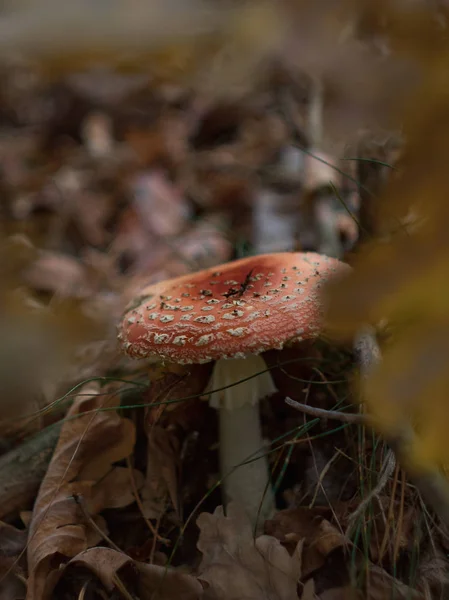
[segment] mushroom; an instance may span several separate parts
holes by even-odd
[[[284,344],[317,337],[321,332],[323,311],[319,289],[329,276],[346,271],[347,265],[331,258],[313,253],[273,253],[246,258],[146,287],[126,311],[120,328],[119,337],[124,350],[130,356],[140,358],[156,355],[165,360],[183,364],[194,364],[215,361],[209,386],[211,405],[219,410],[220,432],[220,458],[225,502],[238,501],[253,522],[268,518],[274,509],[274,495],[269,483],[268,464],[264,456],[258,402],[275,391],[274,384],[260,353],[273,349],[282,349]]]

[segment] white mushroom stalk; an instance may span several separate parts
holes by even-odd
[[[220,429],[220,456],[225,502],[232,499],[242,504],[254,525],[260,515],[260,523],[270,515],[274,507],[273,492],[269,484],[268,465],[265,457],[258,406],[259,400],[275,390],[269,373],[259,374],[267,368],[259,354],[272,349],[281,349],[286,341],[315,338],[321,333],[322,321],[321,284],[329,277],[346,271],[350,268],[337,260],[313,253],[275,253],[255,256],[148,286],[128,308],[123,318],[119,338],[126,353],[137,358],[157,355],[164,360],[185,364],[215,362],[209,389],[227,388],[212,395],[211,403],[219,409]],[[250,377],[247,381],[234,385],[239,381]]]
[[[219,410],[220,446],[219,450],[221,472],[223,479],[222,485],[226,504],[232,501],[237,502],[245,511],[254,525],[261,523],[272,516],[275,506],[274,496],[269,476],[269,467],[265,453],[267,449],[262,436],[259,412],[259,400],[272,394],[276,391],[271,375],[267,372],[264,360],[259,355],[251,355],[247,358],[227,359],[218,360],[214,367],[209,387],[211,392],[210,405]]]

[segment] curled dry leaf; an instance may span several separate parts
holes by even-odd
[[[269,535],[275,537],[284,544],[293,539],[295,543],[301,539],[305,538],[307,540],[311,539],[315,534],[320,524],[324,518],[331,516],[331,509],[324,507],[309,508],[305,507],[298,507],[293,509],[287,509],[279,511],[273,519],[265,521],[265,532]]]
[[[348,542],[347,538],[324,517],[330,515],[330,510],[325,508],[300,508],[279,511],[272,520],[266,522],[266,531],[275,536],[287,547],[301,539],[305,542],[302,555],[302,576],[306,577],[325,566],[327,559],[335,550],[344,548]]]
[[[94,485],[109,472],[113,463],[130,455],[133,449],[135,438],[134,426],[130,420],[121,418],[115,411],[101,412],[97,410],[116,402],[114,396],[98,395],[98,386],[90,384],[80,391],[83,395],[76,398],[68,414],[72,419],[64,423],[56,449],[35,503],[31,524],[28,550],[29,580],[27,600],[48,600],[61,574],[64,563],[88,547],[88,527],[84,515],[74,497],[81,496],[88,512],[94,517],[96,512],[104,508],[98,501],[99,496],[94,494]]]
[[[127,591],[135,590],[141,600],[199,600],[203,595],[203,587],[194,577],[169,568],[132,561],[129,557],[112,549],[101,547],[86,550],[72,559],[69,564],[71,568],[85,567],[95,574],[109,593],[117,590],[117,584],[125,583]]]
[[[78,568],[82,567],[86,568],[94,574],[101,582],[108,593],[113,592],[121,582],[128,589],[135,588],[135,583],[138,576],[137,570],[133,561],[126,555],[110,548],[102,547],[96,547],[85,550],[76,556],[68,563],[66,575],[73,572]]]
[[[245,600],[297,600],[297,583],[301,573],[300,551],[291,556],[276,538],[264,535],[254,540],[251,526],[247,518],[237,505],[231,503],[228,508],[228,516],[224,516],[223,507],[218,507],[213,514],[202,513],[197,520],[200,531],[198,547],[203,554],[203,558],[200,568],[200,578],[208,583],[209,587],[205,597],[216,600],[228,600],[245,598]]]

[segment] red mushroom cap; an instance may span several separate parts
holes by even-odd
[[[345,272],[349,267],[340,261],[314,253],[276,253],[250,257],[148,286],[126,310],[119,334],[125,353],[140,358],[154,355],[183,364],[208,362],[224,358],[238,358],[276,348],[280,349],[289,340],[309,339],[318,336],[322,328],[323,308],[318,288],[333,274]]]

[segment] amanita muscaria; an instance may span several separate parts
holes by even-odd
[[[151,285],[142,290],[125,312],[119,334],[124,351],[132,357],[141,358],[155,355],[166,361],[184,364],[215,362],[209,389],[222,391],[211,393],[211,405],[219,409],[220,429],[220,455],[225,501],[239,501],[254,523],[259,513],[262,520],[274,509],[273,493],[269,484],[268,465],[264,456],[258,402],[276,390],[261,354],[271,349],[282,349],[285,344],[318,337],[322,329],[323,311],[320,288],[328,278],[345,272],[349,267],[335,259],[313,253],[275,253],[250,257]],[[245,379],[241,384],[228,386]]]

